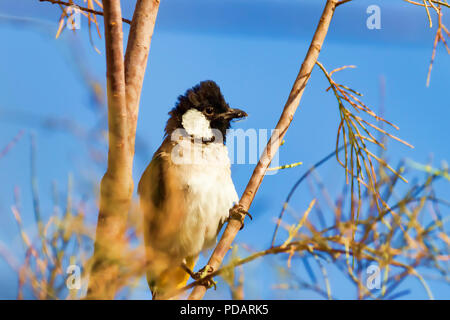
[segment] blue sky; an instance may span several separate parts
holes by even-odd
[[[178,95],[202,80],[211,79],[218,83],[230,105],[246,110],[249,115],[247,120],[236,123],[235,127],[271,129],[275,126],[305,54],[321,13],[323,1],[252,0],[234,1],[174,1],[162,1],[152,42],[148,67],[143,89],[138,126],[139,139],[148,147],[148,151],[140,154],[135,160],[134,179],[138,180],[153,153],[160,144],[168,112],[175,102]],[[29,133],[35,133],[37,143],[37,167],[42,206],[47,217],[51,212],[51,184],[55,180],[64,193],[68,174],[72,173],[81,198],[85,190],[84,179],[99,181],[105,169],[104,165],[92,164],[83,141],[64,130],[49,130],[43,127],[43,120],[53,117],[68,119],[88,129],[96,124],[95,104],[85,82],[87,76],[104,85],[105,63],[103,43],[94,33],[94,42],[103,54],[97,54],[90,45],[85,19],[80,30],[75,36],[66,30],[57,41],[54,37],[60,12],[56,6],[31,0],[0,0],[0,37],[4,42],[0,55],[0,150],[22,129],[26,133],[13,149],[0,160],[0,241],[19,253],[22,249],[14,221],[10,213],[14,186],[21,187],[26,225],[32,226],[32,208],[30,190],[30,152]],[[389,145],[389,158],[394,165],[402,157],[425,163],[432,154],[436,166],[450,158],[449,129],[450,101],[447,97],[450,60],[443,47],[439,46],[429,89],[425,85],[435,29],[429,29],[425,11],[401,1],[355,1],[338,9],[319,59],[328,70],[351,64],[358,68],[339,72],[335,79],[365,93],[364,101],[378,111],[380,103],[380,76],[386,80],[385,117],[401,128],[395,134],[414,145],[413,150],[393,141]],[[319,69],[315,69],[280,153],[280,164],[302,161],[304,165],[265,178],[252,206],[254,221],[249,223],[236,239],[259,250],[269,246],[273,225],[273,220],[292,185],[306,169],[334,148],[338,119],[337,106],[331,93],[325,91],[327,84]],[[270,288],[273,277],[267,273],[261,261],[246,265],[245,272],[254,278],[245,289],[247,298],[320,298],[309,291],[274,293]],[[319,171],[333,195],[338,193],[343,182],[343,172],[333,161]],[[0,260],[0,298],[14,298],[17,290],[12,271]],[[330,267],[331,286],[339,298],[353,298],[354,292],[347,281],[340,278],[337,271]],[[234,165],[231,171],[239,194],[243,192],[254,165]],[[381,7],[382,30],[366,29],[366,6],[376,3]],[[412,292],[405,297],[415,299],[427,298],[425,292],[415,278],[402,285]],[[292,202],[292,207],[299,212],[303,212],[312,197],[301,190]],[[429,281],[436,298],[450,298],[448,285]],[[133,1],[123,1],[123,16],[131,18]],[[448,183],[441,182],[438,189],[442,198],[450,198]],[[219,290],[208,297],[228,297],[227,291]],[[136,298],[149,298],[149,293],[144,289],[136,293]]]

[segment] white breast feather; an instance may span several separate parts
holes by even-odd
[[[194,144],[188,141],[183,140],[178,143],[179,147],[183,150],[194,148],[196,152],[200,152],[202,157],[195,157],[195,163],[175,164],[175,173],[179,180],[180,184],[185,190],[186,215],[179,234],[178,243],[180,251],[186,256],[195,255],[204,249],[210,247],[215,243],[219,224],[225,221],[229,215],[229,210],[234,204],[238,202],[238,196],[231,178],[230,163],[227,149],[222,143]]]

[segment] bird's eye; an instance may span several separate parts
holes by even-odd
[[[212,115],[214,111],[215,110],[211,107],[206,107],[205,109],[205,113],[208,115]]]

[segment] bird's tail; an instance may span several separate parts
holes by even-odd
[[[147,278],[152,295],[152,299],[156,300],[161,298],[165,295],[180,289],[185,286],[190,276],[188,272],[180,265],[171,267],[162,272],[156,280],[150,273],[147,274]],[[196,263],[198,257],[190,257],[186,259],[186,266],[192,271]],[[176,299],[179,297],[175,296],[174,297],[170,297],[170,299]]]

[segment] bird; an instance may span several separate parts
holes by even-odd
[[[236,214],[235,209],[244,215],[248,213],[240,209],[238,203],[239,199],[231,175],[230,161],[226,145],[226,134],[233,120],[241,119],[247,117],[247,113],[239,109],[231,108],[224,98],[218,85],[213,80],[206,80],[187,90],[184,94],[179,96],[175,106],[170,110],[163,141],[142,175],[138,187],[140,207],[143,215],[143,223],[147,273],[147,280],[153,299],[157,299],[174,290],[183,287],[191,276],[198,279],[206,270],[194,274],[193,269],[200,253],[216,244],[217,236],[227,219],[243,217]]]

